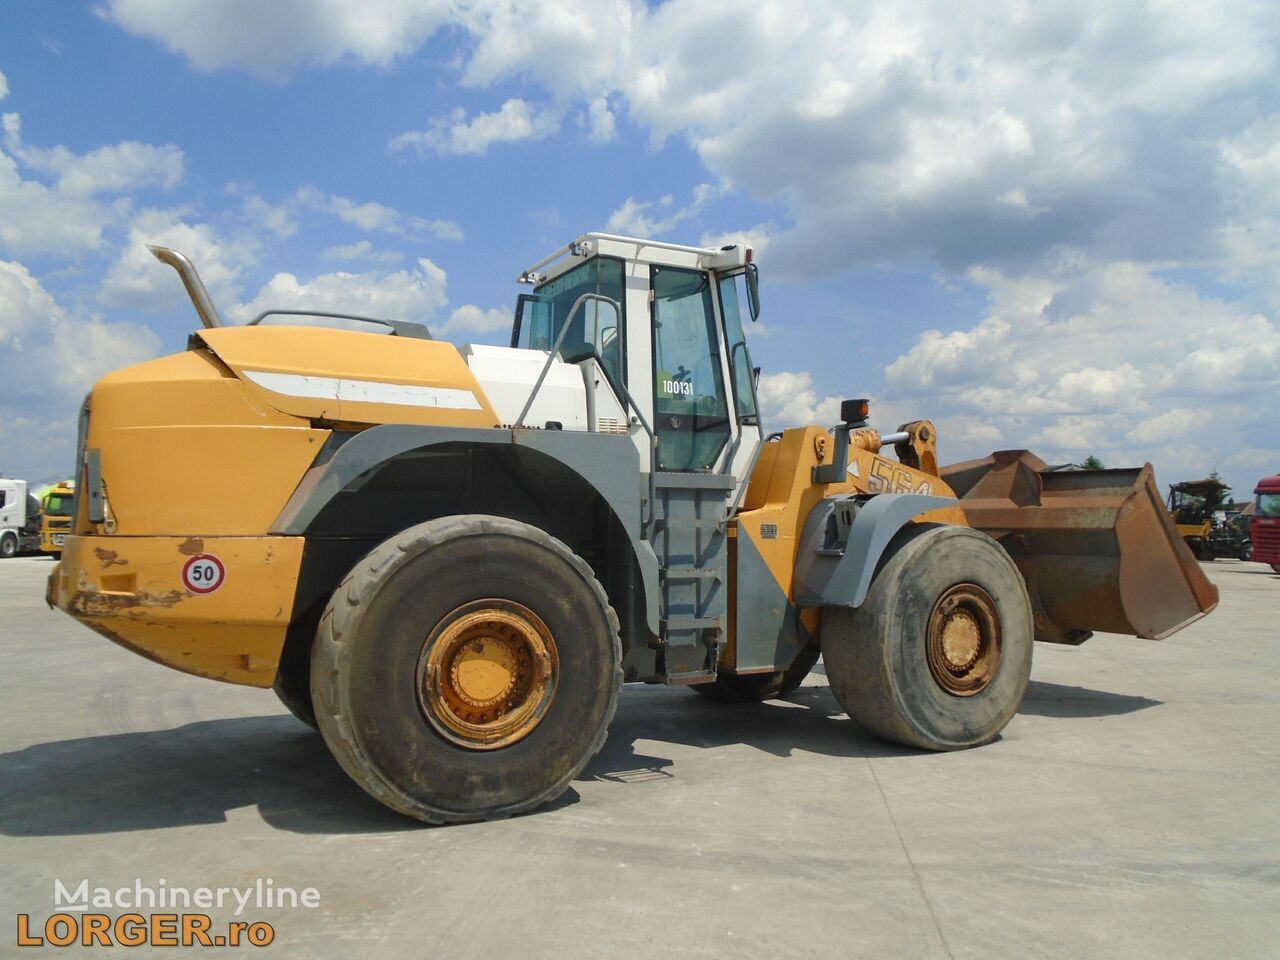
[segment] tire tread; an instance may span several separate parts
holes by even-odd
[[[311,679],[317,724],[337,762],[348,775],[369,794],[402,814],[436,825],[505,818],[532,810],[560,796],[575,777],[603,747],[617,706],[618,693],[622,685],[620,623],[603,587],[588,564],[565,544],[536,527],[505,518],[487,515],[458,515],[413,526],[375,548],[360,561],[338,585],[320,621],[312,651]],[[409,797],[383,777],[358,748],[350,719],[339,701],[338,673],[344,666],[349,637],[362,608],[371,601],[387,578],[406,562],[441,542],[468,536],[506,536],[533,541],[568,563],[589,587],[607,617],[614,651],[614,682],[603,723],[584,760],[565,777],[533,797],[499,808],[463,815],[431,807]]]

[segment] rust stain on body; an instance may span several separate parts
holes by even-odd
[[[75,593],[68,606],[70,611],[81,616],[110,616],[123,614],[134,609],[161,608],[171,608],[188,596],[184,591],[174,590],[157,593],[142,592],[134,594],[101,593],[81,590]]]
[[[204,544],[202,539],[193,537],[185,540],[178,548],[179,552],[184,555],[191,556],[198,556],[204,552]]]
[[[116,565],[126,565],[126,561],[118,558],[118,552],[99,547],[94,549],[95,556],[101,561],[104,568]]]

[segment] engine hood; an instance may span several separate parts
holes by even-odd
[[[348,423],[405,423],[489,428],[499,421],[484,391],[455,347],[448,343],[318,327],[294,326],[246,326],[202,329],[194,335],[253,392],[274,409],[298,417]]]

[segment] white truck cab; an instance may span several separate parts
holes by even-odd
[[[27,481],[0,478],[0,558],[10,558],[22,552],[39,550],[39,532],[40,514],[38,501],[30,495]]]

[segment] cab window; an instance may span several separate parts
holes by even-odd
[[[655,428],[658,439],[658,470],[691,471],[710,468],[730,438],[730,427],[710,276],[704,272],[665,267],[652,267],[655,389]]]
[[[69,495],[51,494],[46,497],[44,511],[47,515],[54,516],[69,516],[72,497]]]
[[[586,300],[574,316],[561,346],[561,357],[571,362],[594,353],[598,356],[609,377],[617,384],[626,383],[622,347],[625,332],[624,279],[622,261],[598,256],[537,287],[533,295],[521,298],[512,346],[550,351],[579,298],[584,294],[594,294],[612,301],[624,311],[597,300]]]
[[[758,423],[758,413],[754,385],[754,374],[744,334],[744,317],[750,319],[745,272],[719,279],[719,285],[731,374],[734,390],[735,408],[740,423]]]

